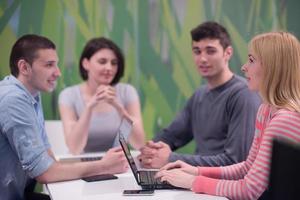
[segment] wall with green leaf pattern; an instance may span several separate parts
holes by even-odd
[[[43,94],[43,106],[46,119],[58,119],[57,98],[59,93],[63,88],[80,82],[77,64],[81,51],[86,41],[93,37],[104,36],[111,38],[123,49],[126,59],[126,73],[122,81],[131,83],[137,88],[140,95],[144,122],[147,138],[151,138],[155,132],[167,125],[182,107],[187,99],[202,82],[195,70],[191,55],[191,49],[190,30],[200,23],[207,20],[214,20],[223,24],[231,34],[235,52],[230,64],[232,70],[239,74],[241,64],[246,60],[247,50],[247,43],[251,37],[257,33],[274,30],[288,30],[300,36],[299,16],[300,1],[296,0],[179,0],[46,0],[0,0],[0,79],[9,73],[8,60],[11,47],[18,37],[27,33],[41,34],[53,40],[56,44],[60,59],[59,64],[63,74],[59,81],[57,89],[52,94]]]

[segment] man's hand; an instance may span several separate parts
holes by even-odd
[[[168,163],[168,159],[170,155],[171,151],[170,147],[165,143],[163,142],[159,142],[155,143],[152,141],[148,141],[145,146],[141,148],[141,153],[138,157],[143,167],[148,168],[159,168],[163,166]]]
[[[123,173],[127,171],[128,169],[128,163],[122,150],[121,147],[117,147],[109,149],[105,155],[100,161],[101,162],[105,164],[105,172],[111,174],[119,173]]]

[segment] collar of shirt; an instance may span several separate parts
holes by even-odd
[[[7,76],[3,79],[15,85],[24,91],[30,99],[30,101],[31,101],[33,105],[37,105],[39,103],[40,99],[40,92],[35,98],[27,89],[15,76],[11,75]]]

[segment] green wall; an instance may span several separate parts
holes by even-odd
[[[41,34],[48,37],[56,43],[60,59],[59,64],[63,74],[59,81],[57,89],[51,94],[43,94],[43,105],[46,119],[58,119],[57,98],[59,93],[64,87],[75,84],[81,81],[78,71],[77,63],[82,49],[86,41],[93,37],[104,36],[111,38],[123,49],[126,59],[126,73],[122,81],[132,83],[138,90],[141,98],[143,118],[147,137],[151,138],[156,131],[167,125],[176,114],[183,106],[185,101],[202,82],[194,67],[191,55],[191,49],[190,30],[200,23],[207,20],[214,20],[223,24],[231,34],[235,53],[230,65],[236,73],[241,74],[240,67],[246,60],[247,50],[247,43],[254,34],[274,30],[288,30],[294,32],[299,37],[300,33],[299,18],[300,1],[295,0],[148,0],[32,0],[0,0],[0,79],[9,73],[8,60],[11,47],[18,37],[27,33]]]

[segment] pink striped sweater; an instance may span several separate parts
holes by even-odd
[[[290,111],[283,109],[276,110],[265,104],[263,104],[259,109],[257,116],[255,134],[253,142],[248,156],[246,161],[233,165],[222,167],[199,167],[199,174],[193,183],[192,190],[198,193],[203,193],[221,196],[225,196],[231,199],[258,199],[260,196],[266,189],[268,185],[268,179],[270,168],[272,146],[272,142],[274,138],[281,140],[289,141],[295,143],[300,143],[300,113]]]

